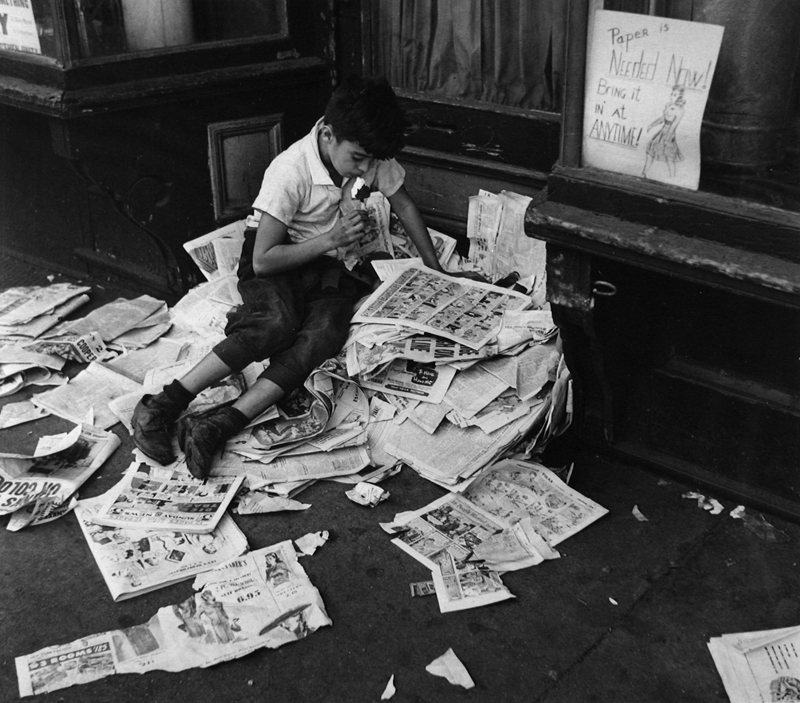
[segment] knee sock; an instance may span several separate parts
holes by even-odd
[[[187,390],[178,380],[174,380],[169,384],[164,386],[163,391],[171,401],[183,408],[185,408],[195,399],[196,395]]]

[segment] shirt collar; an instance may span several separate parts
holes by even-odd
[[[305,147],[312,182],[316,185],[332,186],[336,187],[329,173],[322,160],[319,150],[318,139],[319,131],[323,124],[324,118],[320,118],[309,133]]]

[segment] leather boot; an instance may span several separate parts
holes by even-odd
[[[155,395],[145,394],[135,408],[132,419],[133,437],[134,444],[147,456],[164,465],[174,462],[176,458],[173,450],[171,438],[175,423],[194,397],[175,381],[167,386],[163,391]]]
[[[197,478],[204,479],[209,475],[214,456],[223,449],[227,441],[244,429],[249,419],[237,409],[226,405],[203,412],[183,417],[178,424],[178,440],[180,448],[184,451],[190,473]]]

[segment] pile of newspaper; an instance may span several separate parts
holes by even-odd
[[[524,236],[523,219],[528,199],[511,193],[481,193],[469,201],[469,256],[458,255],[453,238],[431,232],[445,271],[479,273],[487,280],[512,282],[506,287],[443,274],[424,267],[381,194],[372,194],[364,204],[374,224],[363,253],[403,257],[374,261],[383,283],[358,308],[343,352],[312,373],[303,387],[257,418],[226,446],[212,471],[215,476],[244,476],[248,510],[286,508],[286,502],[316,479],[372,483],[404,464],[447,489],[457,489],[479,470],[505,456],[532,457],[569,425],[571,417],[571,380],[561,352],[559,336],[544,299],[544,244]],[[129,430],[133,408],[144,393],[155,392],[188,370],[225,336],[226,314],[240,302],[235,275],[245,224],[241,220],[184,245],[207,279],[170,308],[149,296],[116,300],[77,320],[57,323],[34,340],[7,331],[39,315],[63,315],[64,306],[86,293],[84,288],[62,284],[41,289],[16,289],[0,298],[5,345],[0,350],[0,363],[56,366],[69,358],[89,363],[69,382],[33,396],[10,422],[48,412],[102,432],[121,421]],[[201,394],[188,409],[192,412],[237,398],[262,372],[267,361],[254,364]],[[136,451],[136,462],[154,464]],[[185,470],[180,457],[171,470]]]
[[[506,287],[443,275],[424,267],[380,194],[372,194],[365,204],[375,228],[362,254],[381,252],[392,257],[372,262],[383,283],[357,310],[344,351],[313,374],[303,388],[254,423],[229,443],[214,472],[223,475],[245,472],[256,489],[289,497],[317,478],[354,477],[369,466],[386,470],[404,463],[428,479],[450,489],[464,483],[475,472],[512,451],[535,454],[570,424],[572,383],[562,355],[557,331],[544,298],[544,244],[524,236],[523,219],[529,199],[506,192],[496,195],[483,192],[469,201],[469,255],[463,259],[456,251],[455,240],[435,231],[430,232],[443,267],[449,273],[475,272],[489,280],[515,283]],[[172,309],[173,317],[207,339],[222,336],[228,310],[238,302],[235,271],[244,223],[235,223],[184,245],[208,280],[191,291]],[[259,365],[244,372],[257,376]]]
[[[0,511],[13,514],[10,530],[56,518],[74,508],[90,549],[115,601],[198,575],[196,596],[158,614],[134,633],[115,631],[49,649],[17,660],[22,695],[43,692],[117,672],[207,665],[266,646],[279,646],[330,622],[318,595],[299,566],[289,541],[261,551],[271,569],[256,568],[244,536],[226,513],[307,509],[294,497],[315,480],[329,479],[354,485],[348,496],[369,505],[386,497],[375,484],[406,465],[452,493],[388,527],[398,545],[431,567],[442,611],[482,605],[507,597],[499,573],[557,556],[551,546],[601,516],[605,510],[575,493],[547,469],[529,460],[570,425],[571,380],[544,296],[544,245],[524,236],[523,219],[528,199],[514,194],[480,193],[469,201],[469,256],[458,255],[455,239],[431,232],[442,267],[450,273],[476,272],[492,284],[426,269],[381,195],[373,194],[363,203],[373,224],[357,255],[383,254],[374,267],[384,282],[358,306],[344,350],[312,373],[303,386],[263,414],[225,445],[206,484],[190,477],[180,451],[174,465],[160,466],[139,452],[117,486],[97,499],[77,501],[77,490],[120,444],[109,428],[121,421],[130,432],[132,411],[142,396],[181,376],[223,339],[227,313],[240,302],[236,274],[245,223],[236,222],[184,245],[206,278],[171,308],[148,296],[114,301],[73,322],[61,319],[86,301],[87,289],[69,284],[5,291],[0,297],[0,379],[9,378],[9,395],[37,379],[56,387],[3,407],[0,429],[53,414],[76,423],[73,432],[44,438],[30,454],[0,454]],[[258,362],[200,394],[186,412],[192,412],[233,400],[251,385],[268,363]],[[271,600],[239,606],[229,599],[240,584],[267,581]],[[530,497],[531,511],[510,516],[500,486]],[[86,364],[68,382],[61,370],[68,359]],[[344,264],[352,267],[358,257],[345,255]]]

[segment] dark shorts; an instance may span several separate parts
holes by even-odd
[[[225,339],[214,348],[216,355],[236,373],[255,361],[270,360],[269,366],[261,375],[279,386],[287,394],[304,383],[311,371],[323,362],[339,353],[346,340],[355,303],[372,289],[370,285],[351,276],[340,262],[330,257],[322,257],[299,269],[266,277],[248,275],[247,266],[241,267],[238,287],[244,302],[229,313]]]

